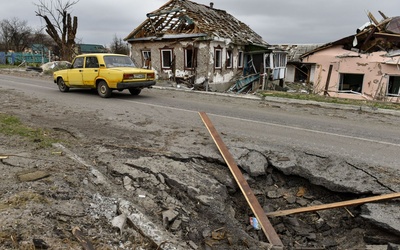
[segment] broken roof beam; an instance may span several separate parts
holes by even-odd
[[[156,16],[165,15],[163,14],[168,14],[176,12],[180,12],[181,11],[178,7],[177,9],[167,10],[163,10],[159,12],[155,13],[149,13],[145,15],[148,17],[148,18]]]
[[[378,10],[379,14],[385,19],[386,19],[390,18],[386,16],[383,12],[379,11]]]
[[[376,18],[375,18],[371,12],[369,12],[368,15],[369,19],[376,25],[380,24],[379,23]]]

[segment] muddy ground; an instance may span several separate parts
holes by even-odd
[[[148,249],[271,249],[263,232],[250,224],[250,218],[254,216],[228,168],[221,158],[207,131],[191,131],[184,136],[195,144],[216,152],[205,155],[192,152],[182,153],[174,152],[167,142],[160,142],[158,132],[133,130],[127,135],[125,126],[93,113],[83,111],[75,112],[66,111],[61,107],[0,87],[0,113],[16,116],[26,125],[46,136],[56,140],[52,147],[42,147],[40,139],[27,139],[21,136],[0,134],[0,201],[0,249],[91,249]],[[386,249],[389,244],[394,250],[400,242],[399,235],[361,217],[362,205],[282,217],[269,218],[286,249],[375,249]],[[360,198],[359,194],[336,192],[312,184],[307,180],[297,176],[289,176],[282,173],[268,160],[270,156],[265,152],[247,151],[248,160],[266,159],[264,173],[255,175],[246,172],[246,159],[239,160],[239,165],[265,212]],[[92,123],[100,124],[101,129],[91,130]]]

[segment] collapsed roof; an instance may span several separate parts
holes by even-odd
[[[385,15],[379,11],[379,12],[383,18],[383,20],[379,22],[371,13],[367,13],[370,21],[365,24],[361,27],[356,30],[356,34],[351,36],[345,37],[334,42],[328,43],[302,55],[301,58],[307,57],[307,56],[316,52],[335,45],[343,45],[343,49],[355,51],[363,53],[370,53],[380,51],[391,51],[400,50],[400,16],[390,18]]]
[[[171,0],[157,10],[147,14],[147,19],[127,36],[124,40],[129,41],[175,39],[179,38],[200,37],[206,40],[217,38],[230,39],[232,43],[240,45],[246,45],[250,44],[254,45],[265,46],[269,45],[247,25],[237,19],[225,11],[213,8],[213,5],[208,6],[200,4],[187,0]]]

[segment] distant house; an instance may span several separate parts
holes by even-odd
[[[357,30],[356,34],[338,40],[324,45],[302,55],[302,63],[315,64],[313,75],[314,91],[319,94],[342,98],[369,100],[381,100],[395,102],[400,102],[400,17],[389,18],[381,13],[384,19],[379,22],[369,12],[369,16],[372,22],[365,25]]]
[[[48,54],[50,49],[49,48],[49,47],[43,44],[32,44],[31,47],[25,52],[30,52],[36,54]]]
[[[103,45],[93,44],[76,44],[75,47],[75,53],[78,54],[96,53],[107,53],[108,51]]]
[[[217,91],[224,91],[236,83],[240,82],[236,89],[241,90],[246,87],[260,84],[260,76],[269,70],[271,78],[283,79],[286,63],[286,53],[278,49],[271,48],[265,41],[248,26],[225,11],[214,8],[213,3],[208,6],[186,0],[171,0],[157,10],[147,14],[147,19],[130,33],[125,39],[131,46],[132,57],[138,66],[155,69],[159,79],[169,79],[178,82],[183,82],[195,85],[203,85]]]
[[[294,82],[295,83],[311,83],[314,77],[313,72],[315,72],[315,63],[308,63],[300,61],[302,55],[311,51],[321,46],[323,44],[279,44],[277,46],[287,52],[287,60],[285,81],[290,83]]]

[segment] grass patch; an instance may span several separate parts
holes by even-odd
[[[20,120],[16,117],[0,113],[0,133],[10,136],[19,136],[37,144],[38,147],[42,148],[51,147],[52,144],[58,141],[50,136],[50,132],[43,129],[35,129],[22,124]]]
[[[351,105],[362,106],[366,106],[374,108],[389,109],[396,110],[400,110],[400,103],[395,103],[378,101],[364,100],[357,100],[341,98],[337,98],[319,95],[313,94],[298,93],[276,92],[267,91],[263,91],[258,93],[262,96],[268,96],[286,98],[302,100],[307,100],[320,102],[340,104]]]
[[[0,64],[0,69],[7,69],[12,68],[16,68],[18,67],[14,65]]]
[[[22,191],[14,195],[4,202],[0,203],[0,211],[6,209],[15,208],[19,208],[23,207],[27,205],[27,203],[33,202],[43,204],[49,204],[49,201],[44,197],[39,194],[29,191]]]

